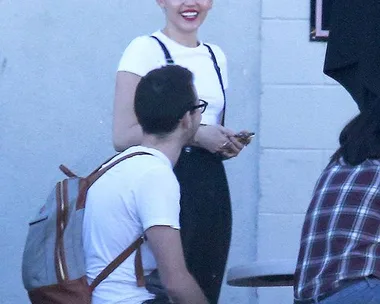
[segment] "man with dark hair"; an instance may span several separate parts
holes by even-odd
[[[155,133],[157,134],[170,132],[176,128],[179,123],[180,119],[186,111],[194,105],[194,100],[197,99],[194,88],[192,78],[193,77],[190,71],[186,70],[180,72],[176,66],[168,66],[164,68],[165,73],[162,73],[161,70],[153,70],[146,76],[145,81],[140,81],[136,89],[135,98],[135,112],[139,123],[145,133]],[[170,104],[170,106],[165,106],[165,104]]]
[[[187,69],[177,66],[167,66],[150,72],[142,78],[137,88],[135,98],[135,109],[138,120],[142,128],[143,138],[141,145],[132,147],[119,154],[117,158],[136,152],[144,152],[150,154],[134,156],[123,161],[108,171],[91,186],[87,196],[83,232],[87,274],[90,283],[113,260],[141,235],[145,235],[147,241],[141,246],[142,260],[145,275],[149,274],[157,267],[163,284],[172,300],[176,303],[206,304],[207,300],[199,287],[186,268],[182,248],[179,229],[180,195],[178,182],[172,170],[184,145],[190,141],[199,127],[201,115],[207,104],[199,101],[193,85],[193,76]],[[134,304],[147,303],[155,297],[146,288],[137,286],[134,266],[135,254],[133,254],[93,290],[92,304],[114,303]]]
[[[312,200],[307,211],[301,237],[300,248],[295,276],[294,297],[297,304],[317,303],[326,304],[373,304],[380,303],[380,103],[376,102],[367,107],[344,128],[340,136],[340,147],[332,157],[330,162],[322,173],[316,184]]]

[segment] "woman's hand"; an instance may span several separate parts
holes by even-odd
[[[251,141],[255,133],[244,130],[234,134],[233,135],[229,135],[229,139],[230,141],[225,147],[222,152],[223,157],[226,159],[233,158],[231,157],[236,157],[244,147],[248,145]]]
[[[235,157],[239,154],[244,147],[245,146],[242,142],[238,141],[240,140],[233,135],[228,137],[229,139],[229,141],[222,150],[221,152],[220,152],[224,159],[227,159]]]
[[[235,137],[235,132],[227,128],[220,125],[203,125],[199,127],[194,139],[196,145],[201,147],[207,150],[212,153],[219,153],[226,159],[231,158],[237,156],[244,147],[243,143],[239,142],[238,138]]]
[[[234,133],[228,129],[220,125],[201,125],[198,130],[194,137],[193,145],[201,147],[207,150],[212,153],[221,153],[226,146],[230,142],[229,135],[233,135]]]

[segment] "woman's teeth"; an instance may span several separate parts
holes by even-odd
[[[182,16],[186,18],[193,18],[197,16],[198,14],[198,12],[185,12],[180,14],[182,15]]]

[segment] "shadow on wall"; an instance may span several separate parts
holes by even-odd
[[[1,77],[4,73],[6,69],[7,64],[7,60],[0,50],[0,75]]]
[[[3,81],[3,76],[5,73],[5,72],[7,65],[7,59],[3,53],[1,52],[1,48],[0,51],[0,89]],[[1,105],[5,102],[3,98],[0,98],[0,105]],[[3,99],[3,102],[2,101]]]

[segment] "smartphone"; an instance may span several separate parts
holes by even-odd
[[[243,140],[251,139],[255,136],[255,132],[240,132],[240,133],[233,135],[236,137],[240,139],[245,139]]]
[[[242,143],[246,145],[249,144],[252,139],[255,135],[255,132],[241,132],[239,133],[234,135],[234,137],[238,138],[238,140]]]

